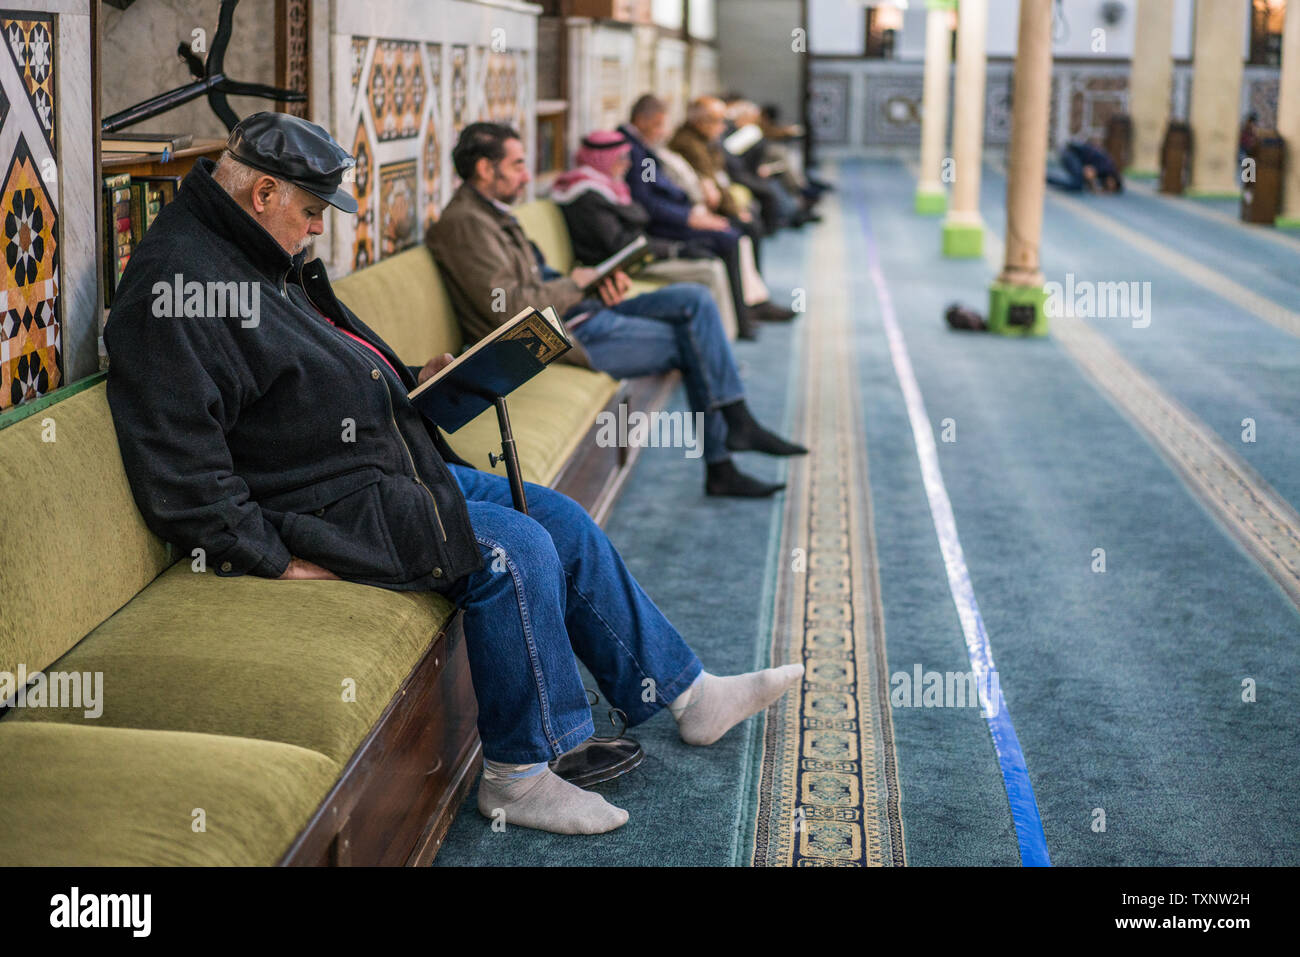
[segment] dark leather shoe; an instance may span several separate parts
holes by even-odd
[[[643,748],[636,740],[628,738],[609,739],[594,737],[549,763],[551,770],[559,776],[577,787],[584,787],[608,781],[627,773],[640,765],[646,757]]]
[[[706,467],[706,495],[713,496],[752,498],[768,497],[785,488],[785,483],[770,483],[762,481],[739,471],[729,459]]]
[[[765,321],[777,322],[790,321],[797,315],[795,311],[775,305],[770,300],[750,308],[751,312],[755,318]]]
[[[806,447],[786,440],[760,427],[747,433],[729,431],[725,446],[730,452],[756,451],[775,456],[792,456],[805,455],[809,452]]]
[[[956,303],[948,307],[945,314],[946,321],[951,328],[959,330],[983,331],[987,328],[984,318],[973,310]]]

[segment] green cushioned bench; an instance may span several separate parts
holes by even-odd
[[[84,708],[12,707],[0,721],[0,865],[424,864],[432,859],[479,766],[476,708],[458,615],[450,602],[432,593],[397,592],[345,582],[221,578],[197,568],[150,532],[135,505],[119,454],[103,376],[69,386],[64,397],[0,428],[0,491],[28,502],[25,522],[0,525],[0,672],[101,674],[103,696],[93,717]],[[511,395],[510,409],[525,479],[560,488],[603,519],[632,463],[627,449],[599,449],[593,438],[596,414],[628,399],[630,386],[598,373],[557,364]],[[336,281],[338,296],[413,365],[463,344],[435,264],[421,246]],[[521,220],[555,262],[563,262],[569,240],[556,207],[542,202],[521,208]],[[457,452],[482,469],[501,442],[490,412],[448,437]],[[635,383],[636,395],[662,394],[663,384]]]

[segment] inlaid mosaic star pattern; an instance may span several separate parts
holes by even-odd
[[[22,12],[0,11],[5,44],[22,79],[22,88],[51,147],[54,142],[54,121],[53,16]]]
[[[372,184],[372,151],[364,125],[359,125],[352,152],[355,159],[353,190],[358,204],[356,219],[356,229],[351,268],[362,268],[375,260],[373,238],[374,206]]]
[[[0,284],[0,410],[12,408],[57,388],[63,381],[57,195],[50,185],[56,183],[58,170],[53,150],[56,122],[54,43],[54,15],[0,10],[0,31],[8,54],[0,54],[0,141],[11,145],[9,155],[0,158],[4,170],[0,200],[0,220],[3,224],[4,271]]]
[[[381,40],[378,44],[369,78],[369,99],[379,141],[408,138],[417,135],[426,95],[424,71],[418,43],[401,41]]]
[[[526,50],[494,50],[485,45],[455,44],[387,37],[351,36],[342,53],[350,74],[352,104],[340,126],[350,138],[358,161],[356,191],[359,207],[347,256],[347,268],[359,268],[419,243],[458,184],[448,155],[461,130],[472,121],[491,120],[515,126],[526,144],[531,144],[531,64]]]

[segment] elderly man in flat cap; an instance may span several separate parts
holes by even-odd
[[[542,486],[527,487],[531,516],[513,510],[507,480],[469,467],[407,400],[408,391],[451,359],[447,355],[410,367],[334,296],[320,260],[304,261],[328,205],[353,213],[357,205],[340,183],[352,159],[322,128],[285,114],[259,112],[236,126],[218,163],[201,158],[134,252],[120,284],[104,335],[109,354],[108,397],[134,498],[151,530],[186,551],[201,546],[220,577],[251,574],[273,579],[339,579],[396,590],[434,590],[462,608],[486,766],[477,801],[483,815],[501,809],[510,823],[563,833],[600,833],[622,826],[628,813],[557,776],[547,763],[581,745],[595,730],[574,654],[586,664],[608,697],[634,725],[669,707],[687,744],[707,745],[784,694],[804,672],[800,664],[729,677],[712,676],[640,587],[602,531],[572,499]],[[208,311],[203,297],[188,292],[234,282],[256,297],[256,309]],[[355,421],[355,441],[342,441],[344,421]],[[186,291],[178,311],[173,290]]]

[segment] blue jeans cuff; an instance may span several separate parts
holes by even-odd
[[[645,722],[656,714],[687,689],[699,676],[703,671],[702,663],[698,657],[693,655],[692,659],[680,673],[666,685],[658,688],[655,700],[651,702],[641,702],[634,712],[628,714],[628,726],[633,727]]]
[[[484,758],[504,763],[525,764],[548,762],[575,748],[594,735],[595,729],[589,711],[585,719],[578,726],[558,737],[554,746],[547,745],[545,750],[532,750],[494,751],[489,754],[485,747]]]

